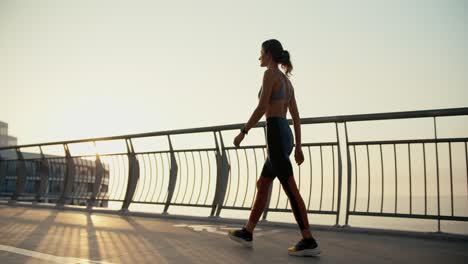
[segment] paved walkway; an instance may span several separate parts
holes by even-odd
[[[254,245],[252,249],[245,248],[229,239],[226,234],[228,228],[237,228],[241,225],[202,221],[114,215],[101,213],[91,213],[66,210],[62,211],[40,208],[14,207],[0,204],[0,263],[7,263],[445,263],[468,263],[468,242],[437,239],[427,239],[403,237],[387,235],[379,235],[325,231],[315,231],[314,235],[321,246],[322,256],[304,258],[288,256],[286,248],[294,244],[300,239],[298,230],[285,227],[268,227],[259,225],[254,236]]]

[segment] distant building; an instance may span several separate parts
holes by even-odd
[[[81,158],[73,158],[75,166],[75,174],[72,192],[71,203],[77,205],[86,205],[88,198],[92,195],[95,179],[95,174],[96,166],[94,161]],[[48,179],[44,197],[40,198],[44,202],[56,202],[60,195],[63,188],[66,170],[66,158],[57,156],[48,155],[44,155],[48,164]],[[16,188],[16,172],[17,157],[15,148],[0,150],[0,170],[5,170],[0,172],[0,197],[10,197]],[[40,161],[43,155],[36,153],[22,152],[25,161],[26,169],[26,181],[24,193],[28,195],[31,200],[40,188]],[[107,207],[109,196],[108,190],[109,182],[109,169],[108,164],[102,163],[104,169],[97,196],[98,201],[96,201],[95,206]],[[8,124],[0,121],[0,147],[17,146],[17,138],[8,135]]]
[[[73,158],[75,165],[75,175],[72,190],[71,204],[78,205],[85,205],[92,194],[95,180],[95,173],[96,167],[94,161],[80,158]],[[62,157],[55,157],[46,155],[49,170],[47,189],[46,187],[45,195],[41,198],[42,202],[50,202],[55,203],[60,196],[64,183],[66,171],[66,158]],[[31,199],[38,191],[40,187],[40,154],[32,153],[24,153],[22,154],[29,159],[25,159],[26,171],[26,181],[24,193],[31,194]],[[6,163],[3,168],[7,170],[5,176],[3,183],[0,187],[0,196],[9,197],[16,190],[16,160],[12,159],[0,160]],[[99,199],[94,206],[107,207],[109,196],[108,188],[109,184],[109,169],[107,164],[103,163],[104,170],[96,198]],[[23,198],[20,200],[29,200]],[[11,153],[10,157],[15,153]]]
[[[0,121],[0,147],[7,146],[13,146],[17,145],[17,138],[12,136],[9,136],[8,133],[8,124],[4,122]]]

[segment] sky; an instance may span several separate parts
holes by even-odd
[[[277,38],[290,53],[294,69],[292,78],[301,117],[309,117],[466,107],[468,102],[468,1],[443,0],[381,1],[170,1],[103,1],[1,0],[0,5],[0,120],[9,123],[9,133],[18,138],[18,143],[23,144],[207,126],[246,122],[256,105],[264,69],[260,67],[258,59],[262,41]]]

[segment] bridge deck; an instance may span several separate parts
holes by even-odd
[[[468,263],[468,241],[459,240],[427,239],[387,235],[324,231],[313,231],[314,235],[321,246],[322,256],[305,258],[288,256],[287,248],[295,243],[300,238],[298,230],[286,227],[278,227],[259,225],[254,236],[254,248],[247,249],[227,238],[226,233],[227,228],[239,228],[240,224],[174,219],[138,217],[64,210],[53,210],[41,208],[13,207],[0,205],[0,263],[287,263]]]

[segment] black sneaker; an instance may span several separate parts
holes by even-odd
[[[321,252],[314,238],[304,239],[304,238],[301,240],[293,247],[288,248],[288,251],[289,255],[300,256],[315,256],[319,254]]]
[[[228,233],[229,238],[230,238],[235,241],[240,243],[246,247],[252,247],[253,241],[252,233],[251,233],[245,229],[245,226],[241,228],[243,229],[237,230],[229,230]]]

